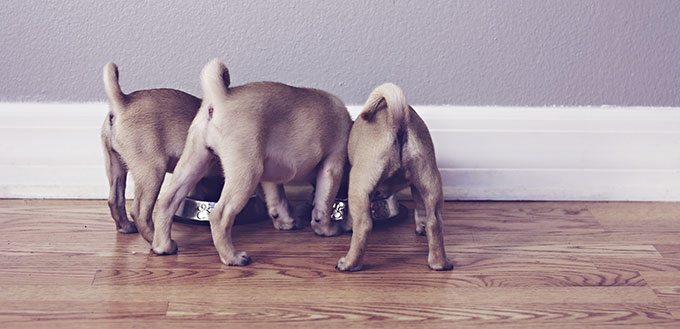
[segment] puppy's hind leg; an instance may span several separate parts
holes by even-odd
[[[341,234],[345,231],[351,229],[348,227],[343,227],[339,222],[331,220],[330,215],[331,208],[339,189],[343,174],[346,159],[343,154],[339,155],[331,155],[324,160],[318,170],[314,196],[311,225],[315,233],[322,236],[335,236]]]
[[[116,225],[118,232],[127,234],[130,233],[136,233],[137,229],[134,223],[127,219],[125,200],[125,190],[126,186],[127,170],[118,154],[113,151],[105,141],[104,144],[105,165],[110,188],[108,199],[108,205],[113,219]]]
[[[248,168],[247,172],[232,169],[240,166],[238,165],[234,166],[222,161],[225,175],[225,183],[220,197],[209,217],[213,241],[223,264],[233,266],[241,266],[248,265],[251,260],[245,251],[239,251],[235,249],[232,240],[231,232],[235,217],[244,207],[255,190],[262,173],[262,166],[251,165],[240,167],[242,168]]]
[[[424,223],[424,230],[427,236],[428,242],[428,264],[431,269],[436,270],[449,270],[453,269],[453,264],[447,259],[444,244],[441,214],[441,210],[443,202],[441,187],[437,188],[430,185],[425,185],[417,181],[412,187],[412,192],[416,206],[415,216],[416,218],[416,232],[420,233],[419,231],[421,223]]]
[[[341,258],[337,263],[336,268],[341,271],[357,271],[361,269],[366,248],[368,235],[369,235],[373,224],[370,209],[370,195],[374,190],[380,176],[373,176],[371,172],[374,167],[364,166],[357,164],[350,170],[350,177],[348,199],[350,213],[353,219],[352,228],[352,235],[350,248],[346,256]]]
[[[154,235],[154,225],[152,219],[152,213],[165,175],[166,169],[163,164],[150,165],[139,160],[134,166],[130,166],[135,170],[131,172],[135,181],[135,197],[133,203],[133,208],[130,214],[134,221],[140,233],[144,239],[151,243]],[[139,159],[142,160],[149,160],[147,159]]]
[[[270,182],[261,182],[261,186],[263,190],[268,211],[273,223],[274,227],[279,230],[290,230],[301,227],[301,222],[291,214],[291,208],[286,199],[283,185]]]
[[[196,138],[188,138],[184,151],[174,171],[168,190],[162,193],[158,201],[158,205],[154,220],[155,230],[152,245],[153,252],[160,255],[174,254],[177,250],[177,245],[171,238],[171,229],[173,216],[181,203],[207,171],[210,167],[215,159],[214,155],[206,148],[204,143]]]

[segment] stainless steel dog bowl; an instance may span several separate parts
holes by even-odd
[[[176,220],[183,222],[194,223],[209,223],[209,215],[217,202],[197,200],[187,197],[177,210],[174,216]],[[235,224],[242,224],[258,221],[268,217],[267,209],[265,203],[258,196],[252,196],[241,212],[235,217]]]
[[[380,221],[394,218],[398,216],[404,207],[400,205],[394,194],[390,196],[383,198],[374,199],[371,203],[370,209],[373,220]],[[340,221],[346,218],[348,210],[348,204],[347,199],[336,199],[336,200],[332,207],[331,220]]]
[[[209,224],[209,215],[217,202],[197,200],[187,197],[177,210],[174,216],[175,220],[186,223]],[[371,202],[371,215],[374,221],[382,221],[395,218],[401,214],[407,212],[407,209],[398,202],[394,194],[388,197],[375,199]],[[256,196],[252,196],[242,211],[236,217],[235,224],[241,224],[254,222],[268,218],[268,214],[266,205],[263,200]],[[348,203],[346,198],[337,198],[332,207],[331,220],[340,221],[346,218],[348,210]]]

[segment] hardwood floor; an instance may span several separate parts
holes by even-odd
[[[286,232],[276,231],[269,220],[234,227],[234,238],[237,248],[248,251],[254,262],[247,267],[227,267],[220,264],[207,227],[177,223],[173,227],[173,237],[179,244],[180,254],[160,257],[149,253],[149,246],[138,234],[124,235],[116,232],[105,201],[0,200],[0,328],[183,328],[200,327],[313,328],[336,327],[443,327],[593,328],[625,325],[643,328],[680,328],[680,203],[447,202],[444,207],[445,238],[448,255],[456,265],[452,272],[436,272],[428,270],[426,237],[415,236],[412,215],[389,223],[376,224],[369,240],[364,271],[348,274],[336,272],[333,265],[348,250],[350,234],[328,239],[315,236],[308,227],[300,231]]]

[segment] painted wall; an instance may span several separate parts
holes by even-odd
[[[200,95],[198,76],[202,66],[211,58],[218,57],[228,63],[235,85],[258,80],[273,80],[325,89],[338,95],[348,104],[362,104],[370,90],[381,82],[391,81],[403,86],[413,104],[498,105],[532,106],[565,105],[680,106],[680,1],[600,0],[587,1],[551,0],[504,1],[500,0],[441,1],[359,0],[331,1],[300,0],[290,1],[78,1],[5,0],[0,8],[0,101],[98,101],[104,99],[100,71],[105,62],[112,60],[120,64],[122,88],[127,91],[153,87],[173,87]]]

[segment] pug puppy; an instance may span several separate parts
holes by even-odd
[[[350,248],[346,256],[339,260],[336,267],[341,271],[360,271],[365,252],[368,235],[372,228],[372,220],[370,210],[371,199],[388,196],[410,186],[415,205],[416,234],[427,235],[429,248],[428,265],[432,270],[451,270],[453,266],[446,256],[443,238],[441,212],[443,197],[441,178],[436,163],[433,143],[427,127],[423,121],[408,103],[402,90],[394,84],[386,83],[376,88],[370,95],[359,117],[354,123],[351,130],[348,145],[348,154],[350,166],[348,198],[351,225],[353,232]]]
[[[126,94],[122,92],[118,80],[119,74],[117,66],[110,61],[103,68],[103,80],[110,109],[100,131],[105,160],[105,166],[110,188],[108,205],[118,231],[122,233],[134,233],[138,231],[150,243],[153,238],[152,212],[166,172],[173,172],[183,150],[189,127],[201,104],[200,99],[184,92],[172,89],[159,89],[141,90]],[[201,182],[192,196],[199,199],[210,199],[215,185],[220,186],[222,178],[219,166],[215,160],[215,165],[200,176],[211,176]],[[126,178],[129,170],[135,181],[135,195],[130,215],[134,222],[127,219],[125,200]]]
[[[273,82],[259,82],[233,87],[229,83],[229,73],[225,65],[214,59],[203,68],[201,75],[201,82],[204,98],[200,108],[189,129],[186,146],[178,163],[169,188],[161,195],[154,223],[156,228],[152,246],[153,251],[160,256],[177,252],[177,246],[170,236],[173,214],[190,189],[210,164],[211,159],[217,157],[222,165],[225,181],[220,198],[209,217],[213,241],[223,264],[240,266],[249,264],[250,258],[246,252],[236,250],[232,242],[231,231],[235,216],[244,206],[260,181],[271,218],[283,229],[294,228],[295,222],[285,197],[282,183],[314,180],[316,184],[311,224],[315,232],[323,234],[330,220],[330,210],[339,186],[347,155],[347,141],[352,120],[341,100],[322,90],[295,87]]]

